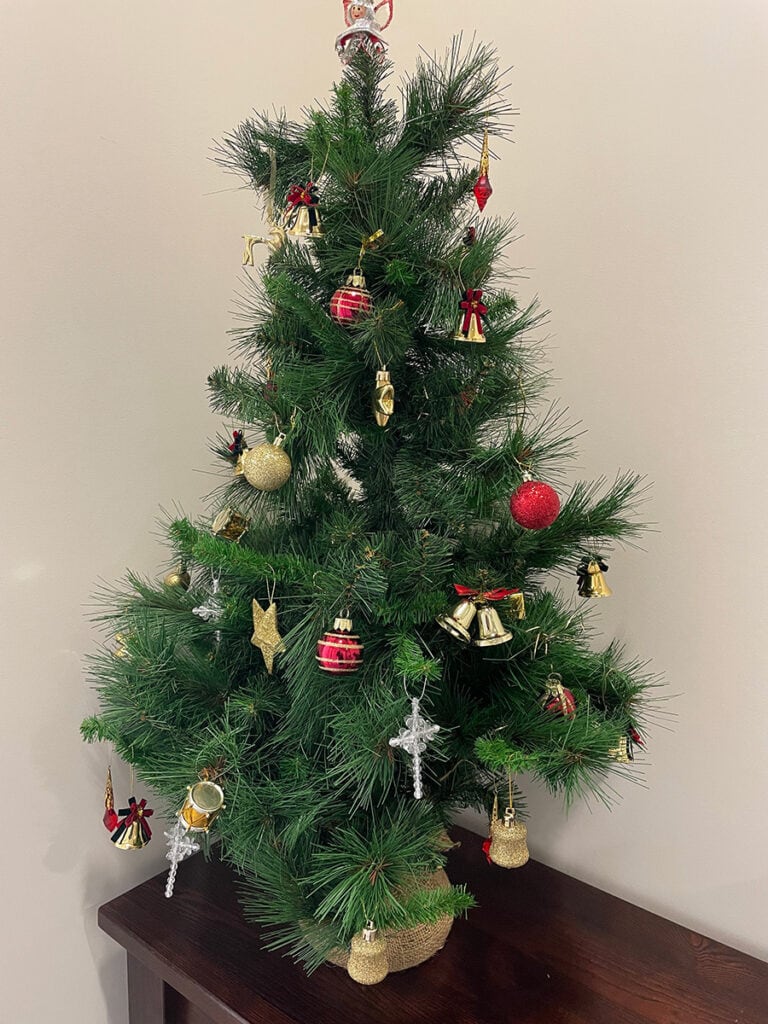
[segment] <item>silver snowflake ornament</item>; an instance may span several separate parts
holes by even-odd
[[[412,712],[405,720],[405,728],[401,729],[397,737],[393,737],[389,741],[390,746],[400,748],[413,757],[414,795],[415,799],[421,799],[423,795],[422,783],[421,756],[426,749],[428,744],[440,730],[440,726],[432,723],[421,715],[419,698],[412,698]]]

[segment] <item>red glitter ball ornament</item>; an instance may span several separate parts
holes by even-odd
[[[352,632],[352,620],[343,616],[334,620],[333,630],[326,632],[318,642],[317,647],[316,659],[321,670],[336,675],[354,673],[362,663],[363,646],[360,642],[359,637]]]
[[[545,482],[527,479],[515,490],[510,499],[510,511],[513,519],[521,526],[527,529],[534,530],[544,529],[552,524],[558,517],[560,510],[560,500],[555,490]]]
[[[358,270],[348,276],[345,286],[338,288],[332,297],[330,304],[330,312],[333,319],[342,326],[349,326],[371,312],[372,306],[371,296],[367,289],[366,282],[362,273]]]

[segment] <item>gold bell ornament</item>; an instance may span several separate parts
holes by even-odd
[[[391,379],[390,373],[385,366],[376,372],[376,380],[373,392],[372,403],[375,420],[378,426],[385,427],[394,412],[395,391]]]
[[[286,197],[286,207],[284,217],[284,222],[287,226],[287,234],[296,237],[323,237],[323,232],[320,225],[319,212],[319,194],[315,182],[309,181],[305,186],[295,185],[291,186]]]
[[[603,574],[608,571],[608,565],[600,556],[583,557],[577,568],[578,592],[580,596],[590,598],[599,598],[610,597],[613,592],[605,581]]]
[[[173,588],[179,588],[185,590],[189,589],[191,582],[191,577],[184,564],[181,564],[166,574],[163,581],[166,586]]]
[[[524,866],[530,858],[527,843],[527,827],[523,823],[516,820],[516,812],[513,806],[513,787],[510,779],[509,804],[505,811],[503,819],[498,817],[498,796],[495,797],[490,828],[490,843],[488,851],[489,860],[501,867],[509,869]]]
[[[237,542],[247,532],[249,525],[248,519],[240,513],[228,506],[217,514],[212,523],[212,532],[216,537]]]
[[[243,452],[242,457],[243,474],[248,482],[256,489],[267,492],[275,491],[284,485],[290,477],[292,470],[292,466],[290,458],[282,448],[286,435],[281,431],[272,443],[266,442]]]
[[[364,985],[372,985],[381,982],[389,972],[385,940],[380,935],[370,919],[362,932],[357,934],[352,937],[350,954],[347,969],[349,976],[358,983]]]
[[[471,642],[471,635],[469,629],[477,614],[477,606],[473,597],[468,595],[462,598],[451,611],[437,617],[435,621],[455,639],[467,643]]]
[[[465,295],[459,304],[460,311],[460,318],[459,325],[455,334],[453,340],[458,341],[481,343],[485,342],[484,328],[482,319],[488,312],[487,306],[482,302],[483,290],[469,288],[465,290]]]
[[[218,816],[225,807],[223,788],[214,781],[215,776],[211,769],[206,769],[201,774],[199,781],[187,787],[187,796],[177,815],[176,823],[165,834],[168,841],[168,851],[165,858],[171,863],[165,890],[166,898],[172,898],[179,863],[200,850],[200,844],[195,840],[195,835],[208,832]]]
[[[474,641],[474,645],[478,647],[486,647],[498,645],[505,643],[512,639],[512,634],[504,628],[496,608],[492,604],[480,603],[477,608],[478,637]]]
[[[233,476],[241,476],[244,474],[243,463],[243,456],[248,450],[243,431],[239,430],[235,430],[232,434],[234,440],[227,446],[230,453],[229,460],[234,461]]]
[[[146,806],[147,802],[144,798],[138,803],[133,795],[129,800],[129,808],[119,809],[118,814],[123,817],[119,822],[111,838],[117,849],[126,850],[141,849],[147,845],[152,837],[152,832],[147,819],[153,815],[154,811]]]

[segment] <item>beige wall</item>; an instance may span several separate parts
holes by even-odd
[[[660,524],[646,549],[613,558],[610,580],[617,594],[600,619],[667,673],[677,693],[675,731],[656,730],[641,786],[620,785],[624,800],[613,814],[579,808],[567,818],[543,794],[533,793],[532,846],[541,859],[756,954],[766,956],[766,702],[762,652],[766,573],[763,379],[766,371],[766,150],[764,120],[768,9],[763,0],[596,0],[468,5],[465,0],[401,2],[390,36],[397,61],[409,68],[419,45],[442,46],[454,28],[498,40],[503,62],[514,64],[512,98],[521,111],[515,143],[493,167],[494,212],[517,211],[522,235],[512,259],[525,270],[521,293],[539,292],[553,311],[550,332],[558,392],[589,428],[580,468],[588,475],[635,467],[656,481],[649,515]],[[136,856],[113,851],[99,822],[106,752],[78,744],[77,722],[94,704],[83,682],[82,657],[94,641],[84,613],[98,578],[113,579],[128,565],[152,574],[162,553],[154,538],[156,510],[177,500],[189,510],[208,489],[206,437],[214,429],[202,386],[210,365],[225,360],[242,233],[260,227],[251,198],[207,161],[207,146],[255,105],[284,105],[293,113],[339,73],[332,47],[341,5],[297,0],[313,30],[290,33],[286,9],[247,0],[4,2],[0,38],[2,159],[3,476],[6,492],[3,543],[4,708],[2,748],[7,799],[3,845],[3,1017],[18,1024],[49,1020],[125,1024],[122,955],[95,927],[96,906],[161,867],[163,838]]]

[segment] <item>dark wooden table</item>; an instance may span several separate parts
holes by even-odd
[[[289,958],[260,950],[258,931],[244,922],[237,903],[233,873],[218,862],[206,864],[200,856],[181,864],[173,900],[164,899],[164,874],[152,879],[101,907],[99,925],[128,951],[130,1024],[455,1024],[768,1024],[768,965],[539,864],[508,872],[488,865],[480,850],[481,838],[457,828],[453,836],[463,844],[451,854],[448,870],[453,882],[467,882],[481,905],[464,920],[456,921],[445,949],[422,967],[392,975],[377,987],[359,987],[340,969],[325,965],[308,978]]]

